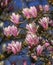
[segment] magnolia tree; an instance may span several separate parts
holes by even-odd
[[[7,13],[8,15],[7,14],[5,18],[2,10],[2,12],[0,16],[1,16],[0,20],[3,21],[0,26],[2,29],[0,32],[0,36],[2,37],[2,41],[1,41],[0,45],[2,44],[2,47],[4,52],[1,54],[0,55],[0,61],[1,61],[7,58],[11,55],[14,54],[14,55],[18,54],[24,49],[27,47],[29,50],[27,54],[27,56],[31,58],[32,65],[36,65],[35,64],[38,59],[42,60],[45,64],[43,65],[51,65],[53,64],[50,60],[50,58],[53,59],[53,35],[52,37],[53,33],[53,27],[52,29],[53,25],[53,20],[48,16],[50,15],[49,12],[50,14],[49,9],[49,5],[45,5],[43,8],[40,4],[39,7],[40,8],[34,7],[36,6],[32,6],[29,8],[23,8],[20,12],[20,10],[17,12],[12,12],[11,14]],[[0,1],[1,5],[0,7],[1,7],[0,9],[3,10],[5,9],[8,4],[9,6],[9,2],[12,2],[7,0],[6,0],[4,1]],[[10,23],[10,25],[6,27],[3,26],[2,28],[2,26],[7,19]],[[3,44],[2,43],[6,41],[10,41],[8,40],[13,40],[9,43],[7,44],[9,45]],[[23,65],[27,65],[26,59],[23,64]],[[26,26],[21,27],[21,24],[26,24]],[[49,55],[45,55],[47,54],[46,51],[46,49],[49,53]],[[24,31],[24,32],[21,31],[25,30]],[[22,38],[22,42],[21,40]]]

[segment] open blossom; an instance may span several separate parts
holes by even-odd
[[[48,29],[48,25],[49,19],[48,17],[42,17],[44,18],[40,19],[39,23],[40,23],[42,27],[46,30]]]
[[[25,15],[27,19],[31,18],[30,11],[29,13],[29,8],[24,8],[22,12],[24,15],[24,17]]]
[[[34,17],[34,18],[37,17],[37,11],[36,7],[32,6],[34,7],[26,8],[24,8],[22,12],[24,15],[24,17],[25,15],[27,19]]]
[[[4,35],[8,36],[7,37],[12,35],[11,32],[11,26],[7,26],[9,27],[6,27],[2,30],[4,30]]]
[[[43,47],[40,45],[38,45],[36,51],[37,49],[37,54],[38,56],[41,55],[42,51],[43,51]]]
[[[16,26],[13,25],[11,28],[11,34],[16,37],[19,33],[21,31],[19,30],[18,30]]]
[[[15,41],[17,42],[13,41],[12,40],[11,44],[8,44],[7,49],[8,54],[10,52],[14,52],[12,53],[16,54],[20,52],[22,47],[21,42]]]
[[[12,36],[12,35],[16,37],[18,35],[20,31],[18,30],[16,26],[12,25],[12,26],[5,27],[4,30],[4,34],[6,37],[11,36]]]
[[[24,41],[26,41],[28,45],[32,47],[34,44],[34,46],[38,44],[39,40],[39,39],[36,35],[28,33],[26,37],[26,40]]]
[[[15,24],[19,24],[20,20],[20,15],[18,14],[12,13],[11,17],[10,15],[11,19],[10,20]]]
[[[29,12],[30,10],[30,14],[33,16],[31,17],[37,17],[37,10],[35,6],[31,7],[30,6]]]
[[[44,11],[47,11],[45,12],[49,11],[49,5],[44,5],[46,6],[43,6]]]
[[[28,32],[33,34],[37,32],[38,26],[35,26],[37,25],[33,22],[31,23],[26,25],[26,30],[27,28]]]

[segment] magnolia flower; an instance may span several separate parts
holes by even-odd
[[[19,14],[12,13],[11,17],[10,15],[11,19],[10,20],[15,24],[19,24],[20,16]]]
[[[27,19],[34,17],[34,18],[37,17],[37,9],[33,6],[29,8],[24,8],[22,12],[24,15],[24,17],[25,15]]]
[[[7,37],[12,35],[11,32],[11,26],[7,26],[9,27],[6,27],[2,30],[4,30],[4,35]]]
[[[14,52],[12,53],[16,54],[20,52],[22,47],[21,42],[15,41],[17,42],[13,41],[10,43],[12,44],[8,44],[7,49],[8,53],[10,52]]]
[[[31,23],[26,25],[26,30],[27,28],[28,32],[33,34],[37,32],[38,26],[35,26],[37,25],[33,22]]]
[[[30,10],[30,14],[33,16],[31,17],[37,17],[37,10],[35,6],[31,7],[30,6],[29,12]]]
[[[24,17],[25,15],[27,19],[31,18],[30,11],[29,13],[29,8],[24,8],[22,12],[24,15]]]
[[[44,5],[46,6],[43,6],[44,11],[47,11],[45,12],[49,11],[49,5]]]
[[[6,37],[11,36],[12,36],[12,35],[16,37],[18,35],[20,31],[18,30],[16,26],[12,25],[12,26],[5,27],[4,30],[4,34]]]
[[[11,34],[16,37],[19,33],[21,31],[19,30],[18,30],[16,26],[12,25],[11,30]]]
[[[39,41],[39,39],[36,35],[28,33],[26,37],[26,40],[25,40],[30,47],[34,46],[32,45],[37,45]]]
[[[49,28],[48,27],[49,18],[45,17],[42,18],[42,20],[41,18],[39,22],[41,25],[45,30]]]
[[[38,56],[41,55],[42,51],[43,51],[43,47],[40,45],[38,45],[36,51],[37,49],[37,54]]]

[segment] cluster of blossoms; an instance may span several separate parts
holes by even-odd
[[[24,28],[23,30],[26,30],[25,32],[28,33],[26,34],[26,38],[24,37],[24,39],[23,40],[25,40],[23,41],[23,46],[22,46],[22,42],[18,42],[18,41],[12,41],[11,43],[8,44],[8,46],[7,46],[7,51],[9,53],[13,52],[15,54],[19,53],[21,51],[22,47],[25,48],[25,47],[23,47],[23,46],[25,46],[25,42],[28,49],[29,48],[29,51],[31,51],[32,50],[31,54],[33,54],[33,52],[35,52],[35,56],[32,56],[34,59],[37,59],[37,57],[44,55],[44,53],[43,53],[45,49],[48,49],[50,51],[52,50],[53,51],[53,49],[51,45],[53,45],[53,42],[49,42],[49,40],[48,39],[45,39],[43,38],[44,35],[43,34],[44,34],[43,32],[47,33],[47,31],[46,30],[48,30],[50,24],[50,26],[53,26],[53,20],[50,20],[49,17],[43,17],[41,19],[37,20],[37,22],[34,21],[31,23],[26,24],[26,27]],[[33,6],[29,8],[25,8],[22,10],[23,15],[27,18],[27,21],[29,19],[31,21],[29,18],[32,18],[35,19],[37,17],[37,13],[38,12],[35,6]],[[4,34],[7,38],[8,36],[14,36],[15,37],[18,36],[19,33],[20,31],[15,25],[10,26],[6,27],[3,30],[4,31]],[[10,21],[12,21],[14,24],[19,24],[20,23],[20,17],[22,17],[19,14],[12,13],[12,15],[10,16]],[[43,8],[45,9],[45,11],[48,11],[49,10],[49,6],[45,5]],[[26,63],[26,61],[24,60],[24,65],[28,64]],[[40,9],[42,9],[42,6],[40,6]],[[40,29],[42,27],[42,29]],[[45,30],[43,31],[43,29]],[[40,38],[42,38],[41,40]],[[25,35],[25,34],[22,34]],[[25,28],[27,28],[25,29]],[[21,33],[20,34],[21,35]],[[40,27],[40,28],[39,27]],[[39,30],[40,29],[40,30]],[[41,32],[40,32],[41,31]],[[40,32],[40,33],[39,32]],[[42,35],[41,35],[42,34]],[[43,35],[43,36],[42,35]],[[21,36],[20,36],[21,37]],[[9,38],[10,39],[10,38]],[[17,38],[16,38],[17,39]],[[21,38],[22,39],[22,38]],[[30,52],[29,52],[30,53]]]
[[[11,52],[13,52],[15,54],[19,53],[21,51],[22,45],[21,44],[23,43],[16,41],[17,42],[13,41],[10,43],[9,42],[7,49],[8,53]]]
[[[16,26],[13,25],[11,26],[6,27],[2,30],[4,30],[4,34],[6,37],[14,35],[12,36],[16,37],[19,33],[21,31],[18,30]]]
[[[20,22],[20,15],[18,14],[12,13],[11,17],[10,15],[11,19],[10,20],[15,24],[19,24]]]
[[[24,8],[22,12],[27,19],[32,18],[36,18],[37,16],[37,11],[36,7],[32,6],[34,7],[26,8]]]
[[[36,34],[38,28],[37,26],[35,26],[35,23],[33,22],[28,25],[28,24],[26,25],[26,29],[28,29],[27,35],[25,40],[29,46],[29,48],[32,48],[33,46],[37,46],[37,50],[36,51],[37,51],[37,55],[40,55],[42,52],[43,51],[43,47],[41,45],[38,45],[39,44],[39,37]],[[37,45],[38,45],[38,46]]]

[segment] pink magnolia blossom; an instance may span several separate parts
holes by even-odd
[[[44,11],[47,11],[45,12],[49,11],[49,5],[45,5],[44,7],[43,5]]]
[[[29,46],[32,47],[33,45],[37,45],[39,41],[39,39],[36,35],[28,33],[26,37],[26,41]]]
[[[31,7],[30,6],[29,12],[30,10],[30,14],[33,15],[31,16],[35,18],[36,16],[37,18],[37,10],[35,6]]]
[[[21,31],[19,30],[18,30],[16,26],[13,25],[11,28],[11,34],[16,37],[19,33]]]
[[[7,26],[9,27],[6,27],[2,30],[4,30],[4,35],[6,35],[6,37],[13,35],[11,33],[11,26]]]
[[[12,13],[11,17],[10,15],[11,19],[10,20],[15,24],[19,24],[20,22],[19,23],[20,17],[20,15],[18,14]]]
[[[42,27],[46,30],[48,29],[48,25],[49,19],[48,17],[42,17],[44,18],[40,19],[39,23],[40,23]]]
[[[38,26],[35,26],[37,25],[33,22],[31,23],[26,25],[26,29],[27,29],[29,33],[35,34],[37,32]]]
[[[38,45],[37,48],[37,54],[38,56],[41,55],[42,51],[43,51],[43,47],[40,45]]]
[[[14,35],[12,36],[16,37],[19,33],[21,31],[18,30],[16,26],[12,25],[12,26],[5,27],[4,30],[4,34],[6,37]]]
[[[24,15],[24,17],[25,15],[27,19],[34,17],[34,18],[37,17],[37,11],[36,7],[33,6],[29,8],[24,8],[22,12]]]
[[[16,54],[20,52],[22,47],[21,42],[15,41],[17,42],[13,41],[10,43],[12,44],[8,44],[7,49],[8,53],[10,52],[14,52],[12,53]]]
[[[24,8],[22,12],[24,15],[24,17],[25,15],[27,19],[31,18],[30,11],[29,13],[29,8]]]

